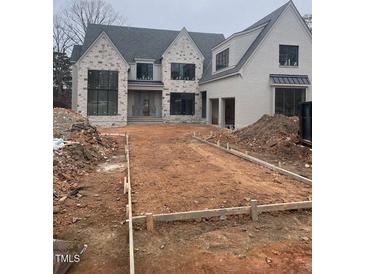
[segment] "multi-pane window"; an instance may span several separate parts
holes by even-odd
[[[140,80],[153,80],[153,64],[151,63],[137,63],[137,79]]]
[[[170,96],[170,114],[173,115],[194,115],[195,109],[195,94],[193,93],[171,93]]]
[[[195,64],[174,63],[171,63],[171,79],[174,80],[195,80]]]
[[[285,66],[298,66],[298,56],[299,48],[298,46],[286,45],[280,45],[279,48],[279,61],[280,65]]]
[[[276,88],[275,91],[275,113],[284,114],[282,115],[291,116],[298,116],[299,110],[299,106],[301,103],[305,101],[305,89],[301,88]]]
[[[118,72],[116,71],[92,70],[88,70],[88,82],[87,115],[116,115],[118,111],[117,107],[118,103]]]
[[[217,71],[224,68],[228,67],[229,63],[229,48],[228,48],[223,51],[217,54],[216,57],[216,69]]]

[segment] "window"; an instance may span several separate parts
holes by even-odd
[[[170,115],[194,115],[195,109],[195,94],[193,93],[171,93],[170,96]]]
[[[195,80],[195,64],[191,64],[175,63],[171,63],[171,79],[174,80]]]
[[[88,92],[87,115],[117,115],[118,91],[118,71],[106,71],[88,70]]]
[[[275,113],[282,114],[288,116],[298,116],[299,110],[299,105],[303,102],[305,101],[305,89],[293,88],[276,88],[275,91]]]
[[[216,70],[219,70],[228,67],[229,63],[229,48],[228,48],[223,51],[217,54],[216,57]]]
[[[279,48],[279,62],[281,66],[298,66],[298,54],[299,48],[298,46],[284,45],[280,45]]]
[[[137,79],[140,80],[153,80],[153,64],[151,63],[137,63]]]
[[[202,100],[202,118],[206,118],[206,106],[207,102],[206,97],[206,91],[202,91],[204,92],[201,92]]]

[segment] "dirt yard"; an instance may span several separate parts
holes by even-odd
[[[311,246],[312,242],[311,235],[311,212],[304,211],[292,213],[261,214],[257,223],[252,223],[248,216],[230,218],[224,221],[220,220],[214,220],[198,222],[177,222],[173,224],[158,224],[157,230],[151,233],[142,228],[134,232],[136,273],[209,273],[213,274],[234,273],[311,273]]]
[[[213,208],[249,205],[250,199],[257,199],[258,204],[264,204],[278,202],[287,202],[311,200],[311,186],[294,180],[257,165],[228,154],[215,148],[191,139],[192,131],[207,133],[215,128],[209,126],[180,124],[178,125],[133,125],[120,129],[104,129],[108,132],[126,131],[130,134],[131,152],[131,169],[133,196],[133,216],[149,212],[156,213],[173,212]]]
[[[128,235],[126,226],[122,224],[126,220],[125,211],[125,206],[127,203],[127,197],[123,194],[122,179],[125,175],[125,170],[126,165],[124,151],[124,147],[125,141],[120,137],[106,137],[113,139],[117,145],[117,149],[110,156],[105,159],[100,161],[93,170],[77,178],[78,184],[81,188],[76,195],[71,195],[63,201],[56,199],[54,201],[54,238],[58,239],[79,241],[88,245],[88,246],[79,263],[74,263],[71,267],[68,273],[86,273],[90,274],[97,273],[129,273],[129,262]]]
[[[128,132],[130,136],[131,170],[133,209],[134,216],[148,212],[156,213],[248,205],[251,198],[256,198],[259,204],[278,202],[301,201],[311,199],[311,186],[293,180],[192,139],[191,132],[198,131],[207,134],[216,128],[208,126],[179,124],[181,125],[133,125],[123,128],[112,128],[99,130],[105,132]],[[136,273],[311,273],[311,211],[281,213],[261,214],[257,223],[253,223],[248,216],[229,217],[225,220],[214,219],[191,222],[158,223],[154,232],[147,232],[143,225],[134,225],[135,261]],[[125,210],[127,196],[123,194],[122,178],[126,175],[126,161],[124,151],[125,140],[121,137],[103,137],[104,141],[113,145],[104,156],[76,177],[63,178],[58,175],[56,182],[71,184],[72,188],[59,189],[54,196],[54,238],[79,241],[89,245],[79,263],[74,263],[68,273],[129,273],[129,249]],[[69,193],[66,199],[63,199],[65,193]]]

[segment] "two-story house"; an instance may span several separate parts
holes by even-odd
[[[243,31],[236,33],[225,39],[223,34],[189,32],[184,28],[180,31],[163,30],[90,24],[87,29],[83,46],[75,46],[71,55],[73,79],[72,108],[89,118],[92,124],[106,126],[121,126],[131,122],[198,122],[216,124],[222,127],[229,126],[241,127],[253,123],[264,114],[281,113],[287,115],[297,115],[299,103],[311,99],[311,33],[293,3],[290,1]]]

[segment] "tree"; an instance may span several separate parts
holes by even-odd
[[[71,88],[72,84],[71,67],[70,59],[65,52],[55,52],[54,50],[53,55],[53,94],[54,106],[64,107],[69,108],[71,107]]]
[[[310,30],[312,31],[312,14],[307,14],[303,16],[303,18],[307,25]]]
[[[59,53],[64,52],[68,52],[72,45],[71,40],[68,36],[65,31],[64,21],[60,15],[54,15],[53,26],[53,49],[54,51]]]
[[[126,20],[119,12],[115,11],[111,5],[107,3],[103,0],[74,0],[68,5],[62,9],[60,15],[62,19],[62,27],[65,35],[72,45],[83,43],[87,26],[89,23],[110,25],[112,24],[121,25],[125,24]]]

